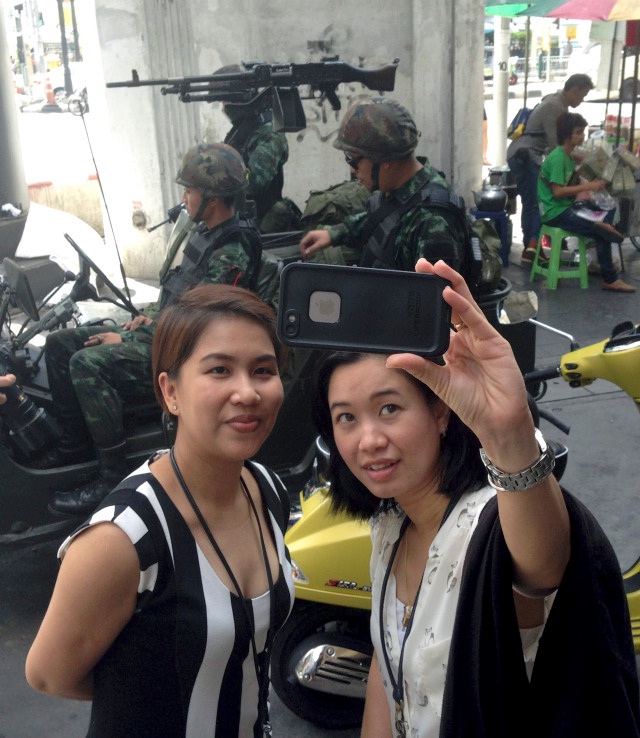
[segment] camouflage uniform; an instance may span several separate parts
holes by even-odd
[[[383,163],[413,157],[420,135],[409,111],[395,100],[376,97],[354,103],[346,112],[333,145],[351,157],[358,156],[372,163],[372,188],[377,190],[379,168]],[[413,271],[418,258],[425,257],[432,261],[442,259],[455,268],[460,269],[459,243],[464,243],[464,234],[460,233],[454,215],[449,216],[443,209],[416,201],[415,206],[400,214],[399,220],[385,237],[385,253],[384,268]],[[375,194],[368,200],[366,212],[348,217],[342,224],[327,228],[333,245],[344,245],[360,250],[359,266],[382,266],[374,253],[375,229],[370,227],[382,213],[390,214],[396,209],[402,209],[428,182],[449,189],[442,175],[424,160],[423,167],[400,187],[381,196]]]
[[[460,267],[457,244],[464,238],[464,234],[459,233],[453,217],[449,223],[443,210],[432,211],[427,205],[417,205],[416,207],[403,214],[395,230],[395,240],[394,259],[396,268],[400,270],[413,271],[417,260],[423,256],[431,261],[442,259],[458,270]],[[366,244],[362,244],[361,234],[366,228],[368,213],[364,212],[356,215],[347,217],[343,224],[327,227],[333,244],[347,246],[360,252],[360,265],[368,266],[371,256],[367,250]],[[389,193],[385,196],[400,207],[405,203],[428,182],[433,182],[447,187],[446,180],[433,168],[427,164],[398,189]]]
[[[62,330],[49,334],[46,341],[45,356],[48,375],[57,414],[65,426],[72,424],[78,429],[86,427],[96,447],[111,447],[124,437],[123,416],[123,401],[130,400],[137,404],[155,402],[151,370],[151,345],[155,322],[132,331],[103,326]],[[201,282],[231,284],[253,289],[260,254],[255,252],[255,240],[251,234],[253,229],[243,227],[236,215],[209,231],[202,222],[193,232],[189,242],[197,232],[203,236],[201,248],[214,245],[214,250],[206,265]],[[121,333],[122,343],[85,347],[84,343],[90,336],[110,331]],[[215,250],[215,243],[229,226],[239,224],[234,240]]]
[[[238,204],[238,210],[248,212],[247,199],[255,202],[255,215],[259,230],[264,233],[271,233],[292,230],[298,227],[299,212],[291,200],[281,197],[284,181],[283,166],[287,162],[289,153],[287,140],[285,134],[273,130],[270,113],[264,113],[259,116],[251,116],[233,127],[225,138],[225,142],[237,149],[242,155],[249,172],[249,183]]]

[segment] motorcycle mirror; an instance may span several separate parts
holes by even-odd
[[[16,300],[20,309],[33,321],[38,321],[40,317],[39,313],[27,276],[18,264],[6,256],[2,262],[5,272],[8,284],[14,292]]]
[[[75,283],[69,294],[70,299],[75,302],[87,300],[101,301],[95,287],[84,275],[80,275],[77,279],[74,276]]]
[[[511,324],[526,321],[536,316],[538,311],[538,295],[534,292],[530,290],[521,292],[511,292],[505,299],[502,305],[498,321],[502,324]]]

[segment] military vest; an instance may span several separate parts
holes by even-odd
[[[395,256],[397,252],[396,238],[402,216],[414,208],[422,207],[441,212],[455,228],[458,234],[456,241],[459,264],[457,268],[469,286],[473,295],[494,290],[501,278],[502,264],[494,242],[501,243],[491,224],[487,223],[483,232],[480,228],[472,229],[467,216],[463,198],[437,183],[427,181],[410,199],[401,206],[388,201],[380,191],[373,194],[367,204],[367,219],[360,235],[364,245],[359,266],[387,269],[397,269]],[[496,239],[490,240],[490,230],[495,234]]]
[[[160,309],[172,304],[189,288],[203,281],[210,260],[215,259],[223,247],[232,241],[236,241],[242,232],[251,247],[251,281],[250,288],[254,290],[262,252],[262,244],[260,234],[252,225],[245,221],[232,219],[232,221],[220,229],[208,230],[204,224],[200,224],[191,234],[183,253],[182,263],[177,267],[168,271],[161,282]]]

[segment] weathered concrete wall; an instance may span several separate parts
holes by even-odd
[[[104,224],[98,180],[92,177],[85,182],[63,183],[41,182],[28,186],[30,201],[75,215],[93,228],[100,236],[104,237]]]
[[[141,209],[150,225],[163,219],[165,210],[179,200],[180,190],[172,181],[184,151],[199,140],[221,140],[230,126],[218,105],[180,103],[176,96],[161,96],[159,88],[105,89],[102,81],[126,80],[136,68],[141,79],[203,74],[238,61],[304,62],[335,54],[348,63],[370,67],[401,59],[393,96],[413,111],[423,136],[418,152],[446,173],[463,195],[478,184],[481,170],[482,70],[482,6],[473,0],[326,0],[322,3],[299,0],[94,0],[95,12],[84,17],[84,45],[94,71],[90,85],[93,119],[99,119],[103,127],[97,159],[121,251],[131,277],[153,278],[162,259],[168,232],[163,228],[150,234],[133,226],[132,214]],[[285,192],[303,208],[309,192],[344,180],[348,173],[342,157],[331,147],[343,111],[356,96],[376,94],[355,83],[338,88],[342,112],[334,112],[326,101],[304,101],[308,127],[297,134],[288,134],[291,158],[285,169]]]

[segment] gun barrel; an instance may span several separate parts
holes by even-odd
[[[394,90],[396,70],[400,60],[396,58],[392,63],[376,68],[367,68],[357,67],[341,61],[316,62],[297,64],[278,64],[274,65],[260,64],[253,65],[249,70],[233,73],[172,78],[141,80],[136,70],[132,70],[132,79],[123,81],[106,83],[106,88],[131,88],[145,86],[162,86],[162,94],[206,93],[210,95],[217,94],[221,96],[237,94],[248,89],[275,86],[288,87],[302,85],[320,86],[337,85],[344,82],[360,82],[371,90],[390,91]],[[190,99],[208,99],[195,97]]]

